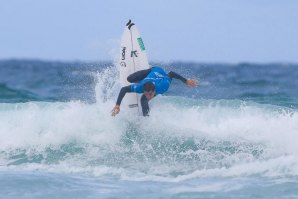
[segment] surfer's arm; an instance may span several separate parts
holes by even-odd
[[[198,83],[197,80],[187,79],[176,73],[172,71],[171,70],[168,74],[169,77],[172,78],[178,79],[185,83],[186,84],[191,87],[193,87],[197,86]]]
[[[168,74],[169,77],[172,78],[178,79],[185,83],[187,82],[187,79],[176,73],[172,71],[171,70]]]
[[[119,105],[120,107],[121,102],[124,97],[126,93],[131,92],[133,91],[131,91],[131,87],[129,84],[128,86],[122,87],[119,93],[117,100],[116,105]]]
[[[120,106],[121,102],[124,97],[126,93],[131,92],[132,92],[131,89],[130,85],[128,86],[122,87],[119,93],[116,104],[112,111],[112,116],[113,116],[117,115],[120,111]]]

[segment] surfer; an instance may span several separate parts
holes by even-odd
[[[170,85],[173,78],[178,79],[185,83],[187,85],[191,87],[197,86],[198,82],[195,80],[187,79],[176,73],[172,71],[167,74],[162,68],[158,67],[151,67],[153,68],[138,71],[132,74],[127,77],[127,81],[134,84],[122,87],[118,96],[116,104],[112,111],[112,116],[117,115],[120,111],[120,104],[126,93],[134,92],[137,93],[143,93],[141,99],[141,103],[143,116],[149,116],[149,108],[148,101],[157,95],[165,93],[168,89]]]

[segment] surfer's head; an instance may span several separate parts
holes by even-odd
[[[143,87],[144,94],[148,100],[152,99],[155,95],[155,86],[153,82],[146,82],[143,86]]]

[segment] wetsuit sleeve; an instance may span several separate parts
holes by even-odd
[[[145,95],[143,94],[141,98],[141,104],[142,108],[143,116],[149,116],[149,106],[148,101]]]
[[[171,70],[168,74],[169,77],[172,78],[178,79],[185,83],[187,82],[187,79],[176,73],[172,71]]]
[[[130,85],[128,86],[122,87],[119,93],[116,104],[119,105],[120,105],[122,100],[124,97],[126,93],[131,92],[132,92],[131,89]]]

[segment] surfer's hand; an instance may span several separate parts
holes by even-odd
[[[112,112],[112,116],[116,116],[120,111],[120,106],[118,105],[116,105],[111,112]]]
[[[190,87],[196,87],[198,85],[198,81],[196,80],[188,79],[186,82],[186,84]]]

